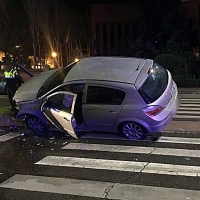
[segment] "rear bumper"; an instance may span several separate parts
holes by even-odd
[[[168,125],[171,121],[173,117],[174,116],[170,115],[166,118],[166,120],[159,124],[155,126],[149,126],[149,128],[148,132],[151,133],[157,133],[163,131]]]
[[[169,101],[169,107],[168,105],[165,109],[168,114],[164,119],[156,124],[157,125],[149,126],[148,129],[149,133],[157,133],[163,131],[168,125],[171,121],[174,116],[177,112],[178,108],[180,104],[180,100],[178,96],[178,92],[176,84],[174,82],[174,88],[175,86],[174,92],[174,96],[171,101],[170,103]]]

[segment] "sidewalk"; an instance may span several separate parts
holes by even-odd
[[[200,93],[200,88],[178,88],[179,95],[180,94],[195,94]]]
[[[171,121],[169,125],[163,130],[166,131],[193,131],[195,132],[200,131],[200,121]],[[179,94],[180,99],[200,99],[200,88],[178,88]]]
[[[166,131],[184,131],[188,132],[190,131],[195,132],[200,131],[200,121],[171,121],[169,125],[163,130]]]

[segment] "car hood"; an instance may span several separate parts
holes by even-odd
[[[14,96],[14,100],[17,102],[31,101],[35,99],[36,99],[37,95],[38,92],[41,87],[48,78],[56,72],[59,70],[57,69],[53,69],[55,70],[51,70],[44,72],[43,72],[35,76],[28,81],[26,82],[21,86],[19,88],[15,94]]]

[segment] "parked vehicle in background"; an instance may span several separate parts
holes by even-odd
[[[130,139],[137,140],[145,139],[149,133],[153,134],[162,131],[170,122],[177,111],[179,105],[178,92],[177,87],[169,71],[165,69],[161,66],[149,59],[114,57],[92,57],[85,58],[64,68],[44,72],[34,77],[19,88],[15,95],[14,99],[19,107],[18,117],[24,118],[26,123],[29,128],[35,131],[46,132],[49,128],[51,124],[63,132],[68,133],[73,137],[77,139],[76,130],[87,130],[113,132],[117,132]]]
[[[6,86],[6,82],[4,76],[0,76],[0,93],[2,94],[6,94],[7,92]]]

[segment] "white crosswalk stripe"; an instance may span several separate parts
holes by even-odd
[[[88,197],[104,198],[108,199],[133,200],[153,200],[168,199],[173,200],[171,199],[178,200],[199,200],[200,191],[187,190],[179,189],[168,188],[145,186],[128,184],[108,182],[93,181],[61,178],[51,177],[46,177],[23,175],[16,175],[11,178],[1,185],[1,187],[10,188],[21,190],[29,190],[33,191],[55,193],[76,195]]]
[[[173,118],[172,120],[185,120],[183,119],[188,120],[199,121],[200,119],[200,99],[196,99],[197,98],[193,99],[181,99],[181,102],[178,110],[176,114]]]
[[[160,138],[159,142],[172,143],[176,143],[191,144],[200,144],[200,138],[190,138],[174,137],[164,137],[164,136]]]
[[[177,149],[167,148],[169,149],[164,148],[148,147],[129,146],[112,145],[96,144],[75,143],[70,143],[70,144],[63,147],[62,149],[80,150],[97,151],[102,151],[126,153],[148,154],[157,155],[168,155],[173,156],[196,157],[200,157],[200,150],[195,150],[181,149]]]
[[[0,143],[3,142],[7,141],[16,137],[20,136],[20,134],[13,132],[0,136]]]
[[[117,173],[129,173],[129,177],[134,176],[135,172],[139,176],[149,176],[153,175],[153,177],[165,176],[165,180],[170,180],[173,176],[180,180],[180,186],[184,177],[188,182],[190,179],[199,181],[200,173],[200,164],[188,165],[189,163],[184,164],[183,159],[200,159],[200,138],[182,136],[176,137],[166,135],[161,137],[154,145],[148,146],[145,144],[139,146],[134,143],[127,145],[118,144],[117,141],[112,141],[113,143],[109,145],[109,141],[101,140],[97,144],[91,140],[87,139],[80,141],[72,142],[64,146],[60,149],[61,155],[56,155],[56,151],[52,155],[48,155],[34,163],[34,167],[44,167],[49,170],[54,167],[58,168],[58,171],[66,169],[69,174],[72,169],[77,170],[76,177],[67,176],[63,177],[57,176],[57,173],[50,176],[31,174],[17,174],[0,184],[0,188],[37,192],[50,193],[62,195],[73,195],[82,197],[130,200],[149,200],[172,199],[181,200],[186,199],[200,200],[200,186],[195,190],[185,189],[183,185],[177,188],[159,186],[159,183],[152,184],[148,184],[144,182],[138,184],[135,178],[132,182],[118,181],[105,181],[100,177],[93,180],[86,170],[97,170],[95,174],[99,172],[103,174],[114,172],[117,178]],[[86,179],[80,178],[78,172],[87,174]],[[169,163],[168,160],[174,158],[174,163]],[[160,160],[157,158],[161,158],[160,162],[154,162],[154,159]],[[132,159],[135,157],[141,158],[144,160]],[[177,145],[184,145],[184,148],[177,147]],[[191,145],[196,145],[192,149]],[[151,157],[150,161],[147,157]],[[109,157],[110,153],[113,156]]]
[[[149,173],[164,174],[173,175],[192,176],[200,176],[200,167],[196,166],[192,166],[176,165],[169,164],[151,163],[145,162],[123,161],[116,160],[94,159],[86,158],[64,157],[52,156],[48,156],[35,164],[44,165],[56,166],[69,167],[81,168],[96,169],[110,170],[123,171],[137,172],[144,173]]]

